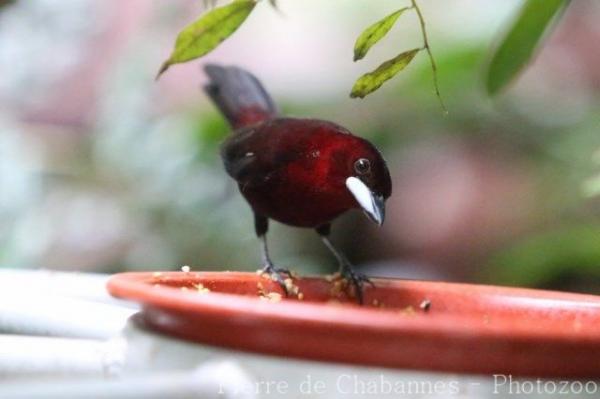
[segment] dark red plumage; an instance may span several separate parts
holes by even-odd
[[[274,104],[258,80],[251,74],[238,68],[210,65],[205,68],[211,80],[206,91],[236,130],[228,138],[222,145],[221,155],[228,174],[237,181],[241,192],[250,205],[255,215],[257,235],[264,239],[268,226],[268,218],[293,226],[315,228],[321,234],[326,245],[334,252],[341,265],[341,273],[352,279],[361,300],[361,282],[367,279],[354,274],[349,263],[331,244],[327,238],[330,224],[339,215],[352,208],[364,209],[367,214],[380,225],[383,221],[383,201],[391,195],[391,180],[386,164],[378,150],[366,140],[353,135],[346,129],[336,124],[321,120],[278,117]],[[269,260],[265,239],[263,253],[266,271],[280,275]]]
[[[342,127],[326,121],[307,119],[276,118],[246,128],[229,137],[222,146],[222,156],[228,173],[237,181],[241,192],[257,213],[289,225],[315,228],[328,223],[348,209],[361,208],[345,185],[346,179],[354,173],[353,165],[356,160],[362,158],[371,159],[372,171],[369,177],[373,182],[374,190],[387,198],[390,194],[389,174],[377,150],[365,140],[352,135]]]

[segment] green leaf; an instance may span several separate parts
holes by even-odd
[[[201,57],[213,50],[222,42],[235,32],[248,16],[256,5],[256,0],[237,0],[227,5],[213,9],[204,15],[198,20],[189,25],[182,30],[177,37],[174,49],[169,57],[162,65],[157,75],[157,78],[168,69],[171,65],[188,61]]]
[[[417,48],[402,53],[392,59],[385,62],[373,71],[363,75],[355,83],[351,92],[350,97],[354,98],[358,97],[363,98],[370,93],[376,90],[386,81],[390,79],[405,68],[412,60],[419,51],[423,49]]]
[[[366,55],[370,48],[384,37],[394,25],[400,15],[411,7],[405,7],[389,15],[372,25],[362,32],[360,36],[357,39],[354,48],[354,61],[357,61],[361,59]]]
[[[545,35],[550,29],[551,23],[566,7],[568,0],[528,0],[520,12],[508,33],[491,58],[486,78],[486,87],[489,94],[494,95],[499,92],[517,76],[530,61]]]

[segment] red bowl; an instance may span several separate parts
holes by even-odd
[[[137,319],[147,328],[195,342],[279,356],[376,366],[434,371],[545,377],[600,377],[600,297],[538,290],[464,284],[399,280],[374,279],[375,287],[365,289],[365,306],[358,306],[353,299],[333,288],[333,283],[322,278],[303,278],[296,281],[304,300],[285,298],[276,303],[259,298],[259,282],[267,292],[281,292],[278,286],[270,280],[251,273],[223,272],[171,272],[157,273],[143,272],[117,274],[108,281],[108,290],[114,296],[139,302],[143,308]],[[211,292],[200,293],[195,287],[201,284]],[[419,306],[428,300],[431,306],[426,311]]]

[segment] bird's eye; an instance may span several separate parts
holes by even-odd
[[[356,172],[360,175],[363,175],[369,172],[371,167],[369,160],[365,158],[359,158],[354,164],[354,168]]]

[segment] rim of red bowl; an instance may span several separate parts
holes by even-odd
[[[278,287],[271,281],[253,273],[231,272],[135,272],[117,274],[108,281],[107,288],[112,295],[140,303],[143,309],[136,319],[149,329],[195,342],[272,355],[374,366],[434,371],[550,377],[600,377],[600,296],[527,289],[469,284],[405,280],[373,279],[376,287],[365,291],[365,306],[356,305],[346,294],[338,298],[342,302],[333,304],[325,300],[331,283],[321,278],[301,278],[297,284],[307,294],[303,301],[285,298],[278,302],[262,301],[255,293],[259,281],[268,291],[277,291]],[[212,289],[201,296],[189,288],[198,283]],[[427,299],[431,306],[427,312],[418,306]]]

